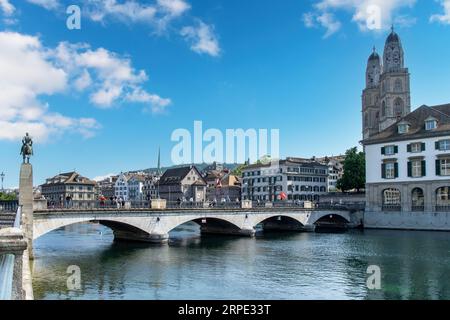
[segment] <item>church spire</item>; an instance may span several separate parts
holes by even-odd
[[[160,175],[161,175],[161,165],[160,152],[160,148],[159,146],[158,153],[158,159],[157,170],[157,174]]]

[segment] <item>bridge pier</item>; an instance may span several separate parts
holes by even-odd
[[[243,229],[225,228],[217,226],[205,225],[200,228],[201,234],[209,235],[207,234],[216,235],[225,235],[236,236],[251,237],[255,236],[256,231],[253,228],[249,229]]]
[[[169,234],[147,234],[143,232],[141,233],[136,233],[135,231],[131,231],[113,230],[114,237],[114,241],[120,241],[139,242],[143,242],[157,244],[163,244],[168,243],[169,238]]]

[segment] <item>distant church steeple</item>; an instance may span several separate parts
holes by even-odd
[[[161,175],[161,161],[160,154],[161,156],[160,148],[159,146],[158,153],[158,159],[157,170],[157,174],[160,175]]]

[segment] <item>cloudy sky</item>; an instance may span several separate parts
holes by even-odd
[[[406,63],[410,70],[413,108],[426,104],[450,103],[450,0],[282,0],[196,0],[0,0],[0,170],[6,173],[5,186],[17,186],[18,178],[20,139],[25,132],[30,132],[36,143],[34,160],[35,184],[42,183],[45,177],[75,169],[84,175],[94,177],[127,170],[156,166],[158,146],[161,147],[163,165],[171,165],[172,132],[179,127],[193,131],[193,121],[201,120],[205,129],[214,128],[221,130],[240,128],[280,129],[281,156],[316,156],[338,154],[357,144],[361,136],[360,101],[367,58],[375,45],[380,52],[392,24],[401,36],[406,55]],[[70,30],[67,26],[69,5],[77,5],[81,11],[81,30]]]

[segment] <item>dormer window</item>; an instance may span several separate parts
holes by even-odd
[[[425,120],[425,129],[428,131],[433,130],[437,128],[437,120],[435,118],[431,117],[430,117]]]
[[[409,132],[409,129],[410,125],[408,123],[402,122],[398,124],[398,133],[400,134],[404,134]]]

